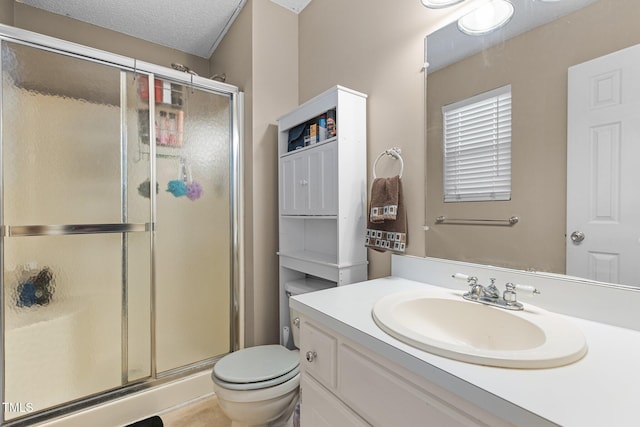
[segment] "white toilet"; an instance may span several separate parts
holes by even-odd
[[[244,349],[228,354],[217,362],[213,368],[212,377],[214,384],[214,390],[221,408],[225,415],[232,420],[232,427],[255,427],[284,425],[291,415],[298,400],[300,378],[299,369],[299,351],[289,349],[280,345],[264,345]],[[286,283],[285,288],[288,296],[332,286],[331,283],[323,280],[307,279],[303,281]],[[299,327],[292,325],[291,330],[295,347],[298,348]],[[295,319],[299,316],[290,309],[290,319]]]
[[[222,411],[232,420],[232,427],[283,425],[291,415],[298,399],[300,377],[299,370],[299,350],[291,350],[279,345],[265,345],[248,348],[229,354],[215,364],[212,375],[215,393]]]

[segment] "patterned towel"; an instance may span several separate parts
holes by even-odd
[[[390,250],[396,252],[405,253],[407,241],[407,223],[402,191],[402,185],[399,175],[391,178],[376,178],[372,185],[370,206],[367,227],[365,246],[381,251]]]
[[[385,220],[396,220],[398,207],[398,201],[400,178],[397,176],[392,178],[376,178],[372,184],[369,220],[373,223],[381,223]]]

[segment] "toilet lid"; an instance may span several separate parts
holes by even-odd
[[[214,365],[213,374],[219,379],[228,383],[253,383],[267,381],[284,375],[294,370],[299,364],[299,350],[291,350],[279,345],[263,345],[240,350],[227,355],[221,359]]]

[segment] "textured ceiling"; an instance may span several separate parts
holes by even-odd
[[[138,38],[205,58],[209,58],[244,5],[247,0],[190,0],[184,1],[162,0],[17,0],[21,3],[102,27]],[[302,0],[291,0],[295,3]]]

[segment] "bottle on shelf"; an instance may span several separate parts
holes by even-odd
[[[174,146],[177,145],[177,125],[176,114],[174,113],[169,113],[168,116],[168,145]]]
[[[163,84],[162,80],[156,79],[155,78],[154,84],[154,88],[155,102],[158,103],[162,103],[163,101]]]
[[[157,136],[156,140],[158,145],[168,145],[168,119],[166,111],[160,111],[159,116],[159,120],[157,126]]]
[[[310,129],[310,136],[309,145],[317,144],[318,140],[318,127],[317,123],[311,123],[309,127]]]
[[[149,86],[148,77],[145,75],[139,75],[137,78],[137,82],[138,92],[140,100],[145,101],[149,99]]]
[[[326,114],[325,116],[324,114],[320,116],[318,123],[318,142],[321,142],[327,139],[327,129]]]
[[[336,111],[337,110],[333,109],[327,112],[327,138],[331,138],[336,136]]]

